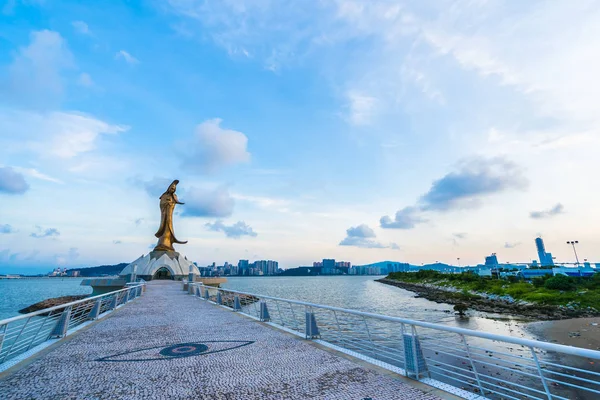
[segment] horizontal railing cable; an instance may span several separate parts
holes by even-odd
[[[448,326],[306,302],[225,289],[209,287],[196,283],[202,294],[198,298],[206,300],[205,293],[209,293],[208,300],[216,304],[220,300],[221,305],[311,339],[319,339],[319,343],[328,344],[333,348],[363,357],[375,363],[382,362],[394,371],[402,371],[407,376],[451,392],[461,397],[500,399],[565,399],[600,394],[600,373],[577,367],[557,357],[567,356],[590,360],[600,360],[599,351]]]

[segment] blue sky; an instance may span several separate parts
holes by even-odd
[[[329,256],[359,264],[388,259],[418,263],[437,262],[475,264],[494,251],[502,262],[524,262],[536,257],[533,239],[540,234],[558,261],[574,261],[567,240],[579,240],[581,258],[599,260],[597,162],[600,145],[600,79],[600,7],[593,1],[568,2],[454,1],[366,1],[334,0],[281,2],[232,0],[106,1],[102,5],[65,1],[8,0],[0,9],[0,272],[42,272],[54,266],[96,265],[130,261],[148,251],[159,223],[158,197],[173,179],[179,179],[180,208],[174,225],[179,238],[190,242],[177,249],[200,264],[248,259],[276,259],[287,269]]]

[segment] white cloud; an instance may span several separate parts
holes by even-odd
[[[80,86],[86,87],[90,87],[94,86],[94,83],[90,75],[86,73],[81,73],[78,78],[78,81],[77,81]]]
[[[539,211],[534,211],[530,212],[530,217],[534,219],[543,219],[552,217],[564,213],[564,206],[560,203],[558,203],[551,208],[547,210]]]
[[[366,125],[371,122],[377,110],[377,104],[378,102],[376,98],[366,95],[356,91],[350,91],[347,93],[348,105],[348,119],[351,124],[356,125]]]
[[[375,231],[365,224],[362,224],[355,227],[351,227],[346,230],[347,236],[338,244],[341,246],[351,246],[363,248],[389,248],[398,250],[399,246],[395,243],[391,243],[387,245],[375,240],[376,236]]]
[[[22,174],[16,171],[10,167],[0,167],[0,193],[13,194],[22,194],[26,192],[29,188],[29,184],[25,180]]]
[[[209,230],[214,231],[220,231],[224,232],[226,236],[231,238],[238,239],[244,236],[256,237],[257,233],[247,224],[243,221],[239,221],[234,224],[230,225],[225,225],[220,219],[214,223],[206,223],[205,225]]]
[[[51,156],[66,159],[72,158],[82,153],[86,153],[95,149],[100,137],[104,135],[113,135],[127,131],[128,127],[108,123],[86,114],[73,112],[55,112],[41,113],[21,111],[0,110],[0,130],[7,133],[4,141],[15,149],[20,146],[21,150],[32,151],[45,156]]]
[[[66,42],[58,32],[47,30],[35,31],[30,34],[30,44],[19,49],[12,64],[9,69],[10,73],[10,86],[12,90],[12,101],[24,102],[44,106],[48,103],[54,102],[62,95],[64,88],[63,70],[74,67],[73,57],[67,46]]]
[[[185,201],[182,211],[182,217],[229,217],[233,212],[234,204],[234,200],[230,195],[227,187],[222,186],[211,190],[191,187],[180,194],[180,201]]]
[[[58,179],[45,174],[38,171],[37,169],[33,168],[28,168],[14,167],[14,170],[19,172],[25,175],[38,179],[55,183],[64,184],[64,182]]]
[[[91,33],[88,26],[85,22],[81,21],[74,21],[73,20],[72,25],[77,32],[85,35],[89,35]]]
[[[195,134],[195,141],[189,146],[192,150],[188,152],[184,165],[196,172],[213,172],[224,167],[240,163],[244,163],[250,161],[250,154],[247,150],[248,138],[241,132],[222,128],[220,125],[223,120],[216,118],[204,122],[197,126]]]
[[[254,204],[260,208],[264,209],[273,210],[280,212],[288,212],[291,201],[287,199],[273,197],[257,196],[246,195],[244,194],[232,193],[232,198]]]
[[[115,58],[118,59],[122,59],[127,63],[131,65],[139,64],[139,60],[134,57],[126,51],[124,50],[120,50],[115,54]]]

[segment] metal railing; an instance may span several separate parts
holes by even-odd
[[[87,322],[101,318],[128,302],[142,295],[144,288],[143,283],[115,291],[22,315],[6,319],[0,321],[0,372],[10,367],[25,358],[35,353],[48,345],[80,328]]]
[[[188,292],[200,298],[233,310],[327,346],[468,399],[600,399],[600,351],[519,338],[370,313],[207,286],[198,283],[189,285]]]

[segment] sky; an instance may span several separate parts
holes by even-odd
[[[600,261],[598,162],[600,143],[600,2],[470,0],[466,1],[294,0],[171,0],[80,2],[74,1],[0,0],[0,273],[39,273],[57,266],[70,267],[130,262],[153,248],[160,219],[158,199],[173,179],[180,179],[174,227],[178,238],[189,242],[175,248],[200,265],[274,258],[286,269],[330,257],[359,264],[390,260],[414,263],[477,264],[494,251],[501,262],[528,262],[536,257],[534,239],[540,235],[558,262],[574,262],[573,250],[565,241],[577,240],[580,260]]]

